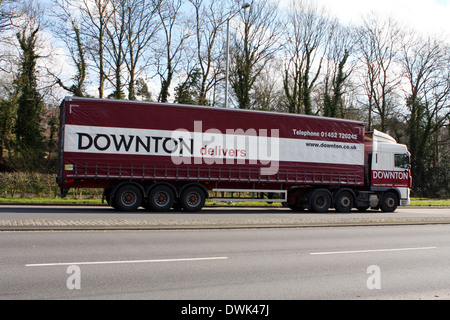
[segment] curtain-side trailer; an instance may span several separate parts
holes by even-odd
[[[366,133],[363,122],[302,115],[157,103],[68,97],[60,105],[59,153],[58,158],[57,181],[61,189],[61,195],[65,196],[70,188],[104,188],[103,198],[118,211],[134,211],[140,206],[156,211],[166,211],[173,207],[193,212],[200,210],[208,197],[226,201],[278,201],[294,210],[308,209],[314,212],[324,212],[333,207],[339,212],[348,212],[353,208],[364,210],[370,207],[392,212],[400,205],[409,205],[409,189],[411,185],[410,162],[408,149],[386,134],[376,131]]]

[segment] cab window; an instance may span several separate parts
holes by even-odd
[[[410,158],[408,154],[396,154],[395,153],[394,158],[395,167],[406,169],[409,169],[410,167]]]

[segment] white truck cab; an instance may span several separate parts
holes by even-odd
[[[396,195],[397,199],[391,199],[385,201],[397,201],[397,204],[403,206],[409,205],[410,201],[410,189],[412,185],[410,158],[410,154],[406,145],[397,143],[395,139],[389,135],[376,130],[372,133],[371,167],[370,184],[371,191],[381,192],[385,194],[392,193]],[[382,201],[383,197],[379,200]]]

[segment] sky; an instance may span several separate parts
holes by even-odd
[[[353,23],[358,25],[362,15],[373,11],[387,16],[390,15],[400,22],[412,27],[421,33],[426,34],[433,34],[445,37],[450,41],[450,0],[312,0],[315,4],[324,6],[332,16],[339,18],[342,23]],[[281,0],[282,4],[290,3],[292,0]]]
[[[383,16],[391,16],[401,23],[403,23],[415,29],[423,35],[432,34],[450,43],[450,0],[311,0],[315,5],[325,7],[330,15],[338,18],[342,23],[360,25],[362,16],[373,11]],[[159,92],[159,82],[152,81],[149,85],[151,86],[152,92]],[[288,7],[292,0],[280,0],[281,7]],[[74,71],[69,68],[64,64],[66,73],[72,74]],[[91,94],[96,95],[98,90],[92,88]],[[49,3],[51,0],[37,0],[38,2]],[[63,53],[60,49],[58,52]],[[245,2],[245,0],[240,1]]]

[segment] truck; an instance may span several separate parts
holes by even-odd
[[[364,123],[359,121],[295,114],[174,104],[89,98],[67,97],[60,104],[57,180],[63,198],[71,188],[103,188],[103,200],[118,211],[135,211],[140,207],[159,212],[175,209],[190,212],[200,211],[208,198],[219,201],[252,201],[279,202],[295,211],[307,210],[321,214],[331,209],[346,214],[355,208],[363,212],[370,208],[390,212],[409,204],[412,181],[408,148],[387,134],[374,130],[366,133]]]

